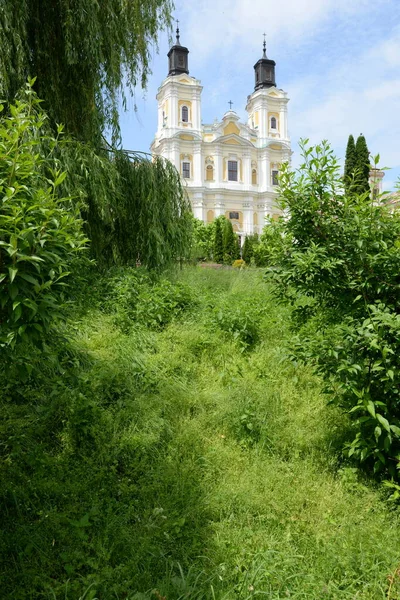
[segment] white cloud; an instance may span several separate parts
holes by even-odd
[[[223,0],[214,1],[207,0],[190,0],[177,7],[179,12],[184,18],[184,38],[190,39],[190,45],[195,55],[199,55],[203,61],[218,50],[218,55],[231,53],[242,42],[248,46],[256,41],[258,47],[264,30],[267,34],[267,47],[283,41],[290,44],[296,42],[307,43],[307,35],[312,34],[316,27],[322,27],[332,16],[340,20],[348,20],[363,9],[371,10],[370,2],[363,0],[283,0]],[[381,4],[387,0],[375,0],[374,9]]]
[[[326,138],[330,141],[338,154],[343,156],[349,133],[358,136],[360,132],[365,135],[372,155],[380,154],[382,165],[395,169],[387,178],[393,181],[400,172],[400,121],[398,117],[400,102],[400,81],[397,70],[393,69],[394,63],[394,47],[400,53],[400,37],[396,31],[392,37],[366,50],[361,55],[348,58],[346,62],[321,75],[316,73],[303,89],[301,83],[294,87],[292,109],[290,114],[291,130],[294,138],[309,137],[314,143]],[[384,187],[390,190],[388,180]],[[383,53],[382,48],[391,50]],[[323,95],[320,88],[324,89]]]

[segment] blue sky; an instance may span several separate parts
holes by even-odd
[[[276,61],[276,78],[278,86],[289,94],[288,119],[295,167],[299,164],[298,140],[303,136],[315,143],[328,138],[339,158],[343,158],[349,134],[364,134],[372,154],[381,154],[381,166],[390,168],[384,179],[384,189],[392,190],[400,174],[400,0],[259,0],[175,0],[175,17],[180,19],[181,43],[189,48],[189,72],[202,81],[202,119],[206,124],[222,118],[230,100],[242,120],[246,120],[245,106],[247,97],[254,89],[254,64],[261,57],[263,33],[267,33],[267,55]],[[137,88],[134,98],[128,101],[128,111],[121,115],[123,144],[126,149],[148,151],[155,132],[157,121],[156,92],[168,71],[167,53],[170,46],[167,31],[159,36],[159,54],[154,48],[151,74],[146,92]]]

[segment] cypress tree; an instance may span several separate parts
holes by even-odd
[[[370,192],[369,176],[370,172],[370,164],[369,153],[366,141],[364,136],[361,133],[357,140],[356,145],[356,169],[357,191],[360,194]]]
[[[355,171],[356,167],[356,160],[357,156],[355,143],[353,135],[350,134],[348,140],[346,151],[344,173],[344,182],[346,193],[351,189]]]
[[[224,259],[227,264],[231,264],[236,259],[240,258],[240,250],[238,246],[238,242],[236,234],[234,233],[232,224],[230,220],[226,219],[225,218],[223,239]]]
[[[245,239],[242,252],[242,257],[246,264],[250,264],[252,256],[253,256],[253,250],[251,241],[250,236],[246,236]]]
[[[215,222],[214,245],[214,261],[220,264],[224,263],[224,252],[223,233],[221,225],[221,220],[217,218]]]

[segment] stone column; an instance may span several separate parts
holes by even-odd
[[[203,200],[203,193],[199,192],[193,195],[192,205],[194,217],[206,223],[205,204]]]
[[[193,151],[193,185],[200,187],[203,185],[203,180],[202,173],[203,175],[202,163],[201,144],[199,143],[194,146]]]
[[[250,151],[245,150],[243,154],[243,183],[245,187],[246,190],[249,190],[251,185],[251,162]]]
[[[223,198],[221,194],[216,194],[215,199],[214,207],[215,213],[215,217],[222,216],[220,215],[225,215],[225,203],[223,202]]]
[[[246,236],[253,233],[253,197],[249,197],[243,204],[243,211],[244,215],[243,224],[243,232]]]
[[[214,170],[215,168],[214,175],[214,180],[216,184],[220,184],[222,182],[222,178],[223,174],[222,171],[222,156],[221,151],[218,147],[215,151]]]

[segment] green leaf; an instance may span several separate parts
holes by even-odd
[[[377,420],[379,421],[386,431],[390,433],[391,430],[390,427],[388,420],[378,413],[376,415]]]
[[[14,280],[18,272],[18,268],[13,267],[9,267],[9,272],[10,280],[11,284]]]
[[[375,410],[375,406],[373,402],[370,399],[367,404],[367,409],[370,414],[375,418],[376,416]]]

